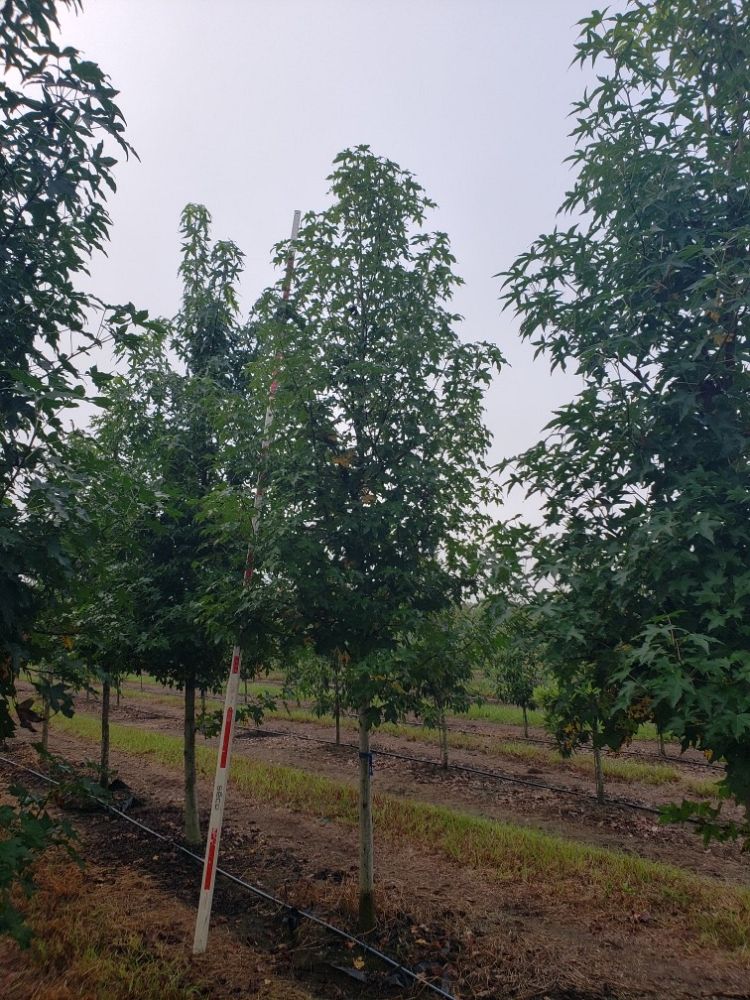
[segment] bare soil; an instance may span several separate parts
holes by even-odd
[[[658,914],[623,913],[616,919],[603,919],[572,900],[561,899],[544,886],[498,885],[489,876],[403,842],[386,841],[377,849],[378,901],[382,919],[375,943],[460,997],[515,998],[522,1000],[635,1000],[639,998],[748,998],[748,958],[697,945],[694,936],[667,931]],[[356,831],[305,815],[245,799],[235,792],[229,798],[220,864],[298,906],[309,907],[343,925],[353,927],[356,892]],[[405,996],[408,991],[388,983],[386,975],[378,969],[364,988],[349,977],[355,970],[352,957],[306,928],[295,930],[238,890],[218,883],[216,897],[218,921],[239,940],[273,959],[276,972],[300,983],[320,998]],[[153,882],[183,905],[196,906],[198,871],[168,846],[155,843],[118,819],[91,812],[75,819],[99,864],[123,864],[147,877],[143,891],[147,895]],[[179,840],[182,775],[147,758],[113,751],[113,764],[138,797],[133,816]],[[343,777],[353,775],[354,761],[343,752],[310,746],[303,750],[286,740],[237,740],[237,750]],[[489,790],[454,788],[452,778],[422,781],[395,766],[378,768],[378,783],[406,794],[465,806]],[[75,761],[90,758],[92,745],[52,729],[51,749]],[[138,721],[171,733],[176,721],[161,715],[161,705],[151,718]],[[22,760],[32,760],[27,738],[13,742],[12,753]],[[134,723],[141,708],[122,704],[119,717]],[[516,819],[509,806],[497,801],[493,805],[505,818]],[[201,780],[200,801],[209,802],[209,784]],[[3,764],[0,773],[7,784],[15,775]],[[567,818],[559,819],[561,832],[569,833]],[[349,975],[334,970],[334,965],[349,967]],[[538,827],[540,816],[528,816]],[[582,823],[587,838],[593,833]]]
[[[376,788],[382,792],[445,806],[486,817],[532,827],[594,845],[608,847],[740,885],[750,885],[750,859],[733,843],[704,845],[691,825],[661,825],[658,816],[612,803],[601,806],[592,798],[592,781],[577,771],[558,766],[533,765],[481,751],[450,748],[450,763],[499,772],[514,778],[563,787],[578,794],[567,794],[440,768],[438,748],[378,732],[373,736],[373,748],[434,761],[433,765],[376,755],[375,764]],[[238,730],[234,753],[273,763],[297,767],[338,780],[356,783],[358,760],[354,744],[335,747],[330,727],[273,719],[259,730],[251,726]],[[112,720],[179,736],[183,732],[179,705],[149,704],[124,697],[118,709],[112,708]],[[655,786],[644,783],[608,782],[609,795],[652,807],[692,796],[679,785]],[[265,729],[289,731],[287,736],[262,736]],[[327,744],[297,739],[299,735],[331,741]],[[343,730],[342,744],[350,744],[355,735]],[[97,707],[80,703],[79,711]]]

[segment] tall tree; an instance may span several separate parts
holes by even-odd
[[[102,379],[88,355],[105,339],[127,340],[126,319],[135,315],[132,309],[108,311],[100,300],[79,288],[92,254],[106,245],[110,221],[105,206],[105,191],[114,189],[114,153],[126,155],[132,151],[124,136],[124,120],[114,100],[117,94],[102,71],[71,46],[61,47],[56,40],[58,4],[51,0],[7,0],[0,16],[0,59],[6,72],[0,91],[0,459],[0,738],[12,733],[14,724],[10,711],[19,664],[30,652],[34,622],[46,589],[67,568],[60,542],[61,524],[75,513],[74,488],[62,474],[66,462],[62,415],[86,395],[85,371],[96,387]],[[89,325],[93,311],[102,314],[92,329]],[[77,7],[75,0],[61,0],[64,6]]]
[[[616,686],[621,709],[647,702],[660,727],[674,733],[685,747],[694,746],[727,760],[727,786],[747,808],[750,801],[750,552],[748,304],[750,221],[750,5],[744,0],[631,0],[620,14],[596,12],[582,21],[576,59],[598,65],[597,84],[574,106],[577,178],[562,207],[575,216],[572,225],[539,238],[506,275],[507,301],[521,313],[521,336],[551,358],[553,366],[574,367],[585,383],[577,398],[554,416],[546,442],[522,456],[518,479],[545,496],[544,519],[556,541],[554,557],[546,566],[560,582],[570,609],[579,601],[571,577],[587,581],[581,592],[584,623],[569,616],[570,629],[586,629],[595,603],[615,610],[620,625],[609,634],[608,682]]]
[[[185,837],[192,844],[200,841],[195,761],[196,691],[215,688],[222,681],[227,643],[239,611],[238,599],[229,597],[228,586],[241,577],[243,550],[237,539],[249,531],[249,506],[242,494],[256,467],[260,420],[245,381],[244,367],[253,358],[252,331],[238,321],[237,289],[243,256],[233,243],[210,240],[210,215],[203,206],[187,205],[181,218],[183,299],[179,314],[134,351],[129,373],[113,385],[109,410],[99,432],[119,441],[122,459],[134,481],[151,491],[154,501],[137,527],[141,589],[135,602],[150,672],[184,692]]]
[[[360,921],[365,929],[374,924],[369,731],[383,717],[396,717],[415,684],[389,656],[414,616],[444,609],[477,589],[483,568],[476,547],[488,523],[480,506],[491,494],[485,456],[491,438],[483,422],[483,394],[502,357],[493,345],[464,343],[454,330],[459,318],[448,309],[457,279],[447,235],[424,231],[425,214],[433,205],[411,174],[362,146],[339,154],[331,180],[332,206],[318,215],[308,214],[296,242],[296,281],[291,306],[295,321],[278,330],[266,352],[281,367],[277,443],[271,455],[268,529],[276,541],[276,572],[291,579],[308,636],[323,657],[343,652],[352,659],[346,671],[348,698],[360,717],[361,844]]]

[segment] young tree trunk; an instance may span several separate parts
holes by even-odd
[[[595,770],[596,798],[598,803],[602,804],[605,800],[605,795],[603,771],[602,765],[601,750],[595,741],[593,750]]]
[[[340,745],[340,697],[339,682],[338,659],[338,653],[335,657],[334,674],[334,707],[335,735],[335,741],[336,745]]]
[[[248,701],[248,682],[246,676],[243,681],[244,685],[244,704],[247,705]]]
[[[195,757],[195,695],[196,691],[194,677],[190,676],[186,682],[185,687],[184,716],[184,787],[185,791],[184,822],[185,839],[190,844],[198,846],[201,842],[201,835],[197,796],[196,768]]]
[[[359,898],[359,928],[361,932],[371,931],[375,926],[373,829],[372,814],[371,757],[369,723],[367,717],[367,706],[363,706],[359,713],[359,749],[360,783],[359,820],[360,844]]]
[[[142,693],[143,691],[143,674],[141,671],[140,676],[140,689]]]
[[[666,749],[664,736],[662,732],[659,732],[658,736],[659,740],[659,752],[661,757],[666,758],[668,755]]]
[[[528,719],[527,706],[523,704],[522,709],[523,717],[524,736],[527,740],[529,736],[528,727]]]
[[[206,694],[205,689],[202,688],[200,693],[201,699],[201,713],[204,718],[206,714]]]
[[[110,708],[110,696],[111,688],[109,678],[104,680],[102,691],[101,716],[101,747],[99,777],[99,782],[102,787],[106,789],[109,784],[109,761],[110,739],[109,714]]]
[[[119,709],[120,702],[121,688],[119,681],[116,685],[116,705]]]
[[[50,714],[50,703],[49,698],[45,695],[43,698],[43,711],[42,734],[41,742],[43,750],[46,752],[48,751]]]
[[[441,765],[444,770],[448,770],[448,732],[445,712],[441,710],[440,721],[440,734],[441,756]]]

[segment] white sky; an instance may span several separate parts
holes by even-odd
[[[550,376],[545,359],[532,362],[530,349],[519,343],[515,318],[500,311],[498,273],[541,232],[550,230],[572,175],[562,161],[571,151],[569,109],[592,75],[571,64],[579,19],[591,12],[595,0],[86,0],[83,14],[63,14],[62,39],[98,62],[119,90],[129,138],[141,157],[118,168],[118,191],[109,204],[114,223],[109,257],[94,262],[91,288],[111,302],[130,300],[155,315],[173,315],[178,306],[179,214],[186,201],[204,202],[214,217],[214,237],[233,239],[247,255],[242,298],[247,308],[273,276],[269,263],[270,246],[289,233],[293,208],[320,210],[327,204],[325,181],[336,153],[362,142],[413,172],[438,206],[429,227],[448,231],[464,284],[455,305],[465,317],[461,336],[498,342],[511,364],[497,378],[487,398],[487,419],[495,437],[494,460],[516,453],[536,441],[553,408],[572,396],[577,383],[573,376]],[[520,496],[508,506],[519,510]]]

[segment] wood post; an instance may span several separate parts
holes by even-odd
[[[213,794],[211,815],[204,859],[200,898],[194,937],[193,954],[206,952],[216,870],[231,756],[236,708],[241,670],[241,648],[238,642],[233,649],[226,691],[224,712]],[[251,524],[252,534],[247,550],[242,586],[249,587],[253,581],[255,562],[255,547],[265,495],[266,469],[272,436],[274,404],[279,384],[275,373],[269,389],[261,449],[261,467],[258,474],[254,500],[254,510]],[[294,211],[290,247],[286,262],[286,270],[283,282],[282,299],[285,303],[289,301],[294,264],[294,241],[298,234],[302,213]],[[279,353],[276,360],[280,363],[283,356]]]
[[[235,722],[241,664],[241,648],[236,646],[233,652],[225,699],[223,719],[219,745],[212,803],[207,840],[198,912],[194,936],[193,953],[200,954],[206,951],[223,818],[231,760],[233,727]]]

